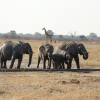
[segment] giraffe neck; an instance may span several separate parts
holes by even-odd
[[[46,30],[45,28],[44,30],[46,35],[48,35],[47,31]]]

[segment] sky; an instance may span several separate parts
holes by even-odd
[[[0,33],[4,33],[9,32],[12,30],[14,30],[18,33],[22,33],[24,34],[29,33],[33,34],[36,32],[40,32],[38,33],[44,34],[44,31],[41,29],[44,27],[48,30],[52,30],[55,34],[62,35],[68,35],[69,32],[71,32],[74,34],[75,31],[76,33],[76,35],[88,35],[92,32],[98,34],[96,35],[100,36],[100,0],[0,0]]]

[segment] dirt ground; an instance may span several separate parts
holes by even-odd
[[[100,100],[100,72],[65,72],[61,71],[59,72],[0,72],[0,100],[68,100]]]
[[[3,71],[5,72],[0,72],[0,100],[100,100],[100,71],[84,71],[80,72],[64,71],[50,71],[46,72],[44,71],[40,71],[24,72],[26,71],[20,72],[7,72]],[[100,45],[100,43],[96,42],[91,42],[93,43],[83,43],[86,45],[86,49],[90,52],[89,57],[89,59],[84,61],[82,58],[83,57],[80,57],[80,61],[81,69],[83,68],[84,69],[90,68],[91,69],[100,69],[100,47],[97,45]],[[32,63],[30,67],[31,68],[36,68],[37,62],[37,49],[38,45],[34,45],[33,42],[35,41],[29,41],[32,46],[33,50],[34,48],[35,53],[33,56]],[[27,68],[28,60],[28,56],[26,55],[24,55],[23,60],[21,66],[21,68]],[[76,66],[73,60],[72,69],[75,69],[76,67]],[[7,64],[7,68],[9,68],[10,60]],[[16,60],[14,67],[15,69],[17,62]],[[42,61],[40,67],[41,69],[42,67]],[[40,41],[37,42],[40,44]],[[56,45],[55,43],[54,45]]]

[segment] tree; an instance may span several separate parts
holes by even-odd
[[[47,33],[52,36],[54,35],[54,32],[52,30],[48,30]]]
[[[60,40],[63,40],[63,38],[64,40],[63,35],[59,35]]]
[[[67,34],[70,34],[72,38],[73,41],[73,39],[76,34],[75,30],[74,33],[70,32]]]
[[[41,39],[42,37],[41,33],[37,32],[35,32],[35,38],[37,39]]]
[[[9,34],[15,36],[16,35],[16,31],[12,30],[11,30]]]
[[[97,34],[95,33],[90,33],[89,37],[91,38],[89,39],[96,40],[97,40]]]
[[[83,41],[88,40],[84,35],[80,35],[79,38]]]
[[[15,32],[17,31],[12,30],[9,32],[9,36],[12,38],[15,38],[17,33]]]

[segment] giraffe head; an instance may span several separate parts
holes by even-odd
[[[41,30],[46,30],[45,27]]]

